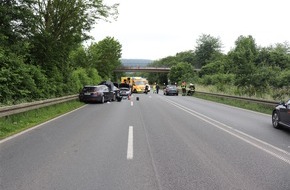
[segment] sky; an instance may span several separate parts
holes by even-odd
[[[267,47],[277,43],[290,42],[290,0],[103,0],[104,3],[110,5],[116,2],[120,4],[118,9],[119,15],[116,21],[106,22],[100,21],[90,33],[94,38],[93,42],[97,42],[107,37],[114,37],[122,46],[122,59],[145,59],[158,60],[170,56],[175,56],[177,53],[190,50],[194,50],[196,46],[196,42],[202,34],[211,35],[212,37],[219,38],[223,45],[222,49],[225,54],[230,50],[235,47],[235,42],[241,35],[246,36],[251,35],[258,46]]]

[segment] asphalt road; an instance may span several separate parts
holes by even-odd
[[[161,94],[138,94],[128,100],[102,104],[89,104],[73,112],[56,119],[18,136],[0,142],[0,190],[7,190],[156,190],[189,190],[216,189],[227,190],[231,189],[260,190],[290,190],[290,130],[285,128],[281,130],[274,129],[271,125],[271,116],[235,108],[186,96],[165,96]],[[136,100],[137,95],[141,100]]]

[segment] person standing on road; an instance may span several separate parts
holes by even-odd
[[[156,84],[156,91],[157,95],[159,91],[159,86],[160,85]]]
[[[153,88],[153,93],[156,93],[156,83],[154,83]]]
[[[183,96],[185,96],[186,92],[186,84],[184,80],[181,85],[182,93]]]

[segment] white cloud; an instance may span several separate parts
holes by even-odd
[[[132,58],[159,59],[167,56],[174,55],[179,52],[194,49],[197,40],[201,34],[209,34],[215,37],[219,37],[224,45],[224,50],[227,51],[234,47],[235,40],[241,35],[252,35],[255,39],[258,45],[265,46],[286,41],[290,41],[290,28],[289,23],[290,13],[289,9],[290,1],[286,0],[267,0],[261,1],[245,0],[241,1],[237,0],[170,0],[106,0],[105,3],[111,4],[115,2],[120,3],[118,20],[111,23],[100,22],[91,33],[97,41],[101,40],[107,36],[113,37],[119,41],[122,45],[122,50],[123,58]]]

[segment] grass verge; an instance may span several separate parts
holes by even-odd
[[[67,102],[63,103],[45,107],[13,115],[2,117],[0,119],[0,140],[12,135],[20,132],[24,130],[32,127],[37,125],[54,118],[68,112],[85,105],[77,100]]]
[[[195,95],[194,93],[194,97],[220,103],[232,106],[241,108],[258,112],[268,114],[272,114],[273,108],[275,107],[271,106],[262,105],[260,104],[251,102],[244,100],[235,100],[227,98],[220,97],[216,97],[208,95],[200,94],[196,93]]]

